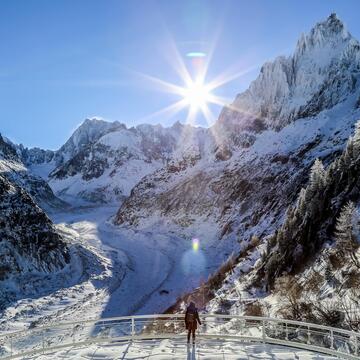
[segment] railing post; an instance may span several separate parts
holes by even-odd
[[[262,335],[263,343],[265,343],[266,336],[265,325],[265,320],[262,320]]]
[[[307,340],[307,344],[310,344],[311,343],[310,339],[311,339],[310,327],[308,325],[307,331],[308,329],[307,333],[308,339]]]
[[[42,351],[44,355],[45,352],[45,344],[44,335],[44,331],[41,332],[42,342]]]
[[[135,320],[132,316],[131,321],[131,337],[133,338],[135,335]]]
[[[75,331],[76,327],[74,324],[73,328],[72,337],[72,341],[74,345],[75,342]]]
[[[333,330],[330,330],[331,341],[331,345],[330,348],[333,349],[334,349],[334,341]]]
[[[10,337],[10,354],[12,357],[13,353],[13,339],[11,335]]]
[[[285,326],[285,335],[286,333],[285,339],[288,340],[288,325],[286,321]]]
[[[355,355],[358,355],[358,338],[359,337],[355,336]]]

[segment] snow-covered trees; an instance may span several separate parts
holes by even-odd
[[[355,252],[359,246],[359,233],[360,219],[359,214],[353,202],[349,201],[342,209],[339,217],[337,221],[335,235],[337,246],[340,251],[345,254],[349,254],[354,264],[359,268],[359,264]]]
[[[320,222],[324,207],[325,200],[323,195],[327,185],[326,176],[326,172],[321,161],[317,159],[311,168],[309,185],[305,188],[301,189],[296,206],[289,208],[286,214],[286,219],[283,225],[276,234],[275,251],[268,251],[268,260],[264,266],[266,282],[270,285],[273,285],[274,278],[280,275],[285,271],[295,269],[298,265],[303,263],[303,258],[306,257],[314,251],[318,245],[314,236],[314,230],[318,227],[314,225],[314,220]]]
[[[312,188],[313,191],[316,191],[318,189],[322,189],[325,184],[325,170],[322,162],[318,159],[316,159],[311,169],[310,178],[310,184]]]
[[[347,202],[352,199],[360,197],[360,122],[358,122],[353,136],[349,138],[347,145],[342,154],[325,169],[320,159],[316,160],[311,169],[308,185],[300,191],[296,205],[288,209],[284,223],[274,235],[274,240],[263,258],[264,262],[259,273],[261,277],[265,278],[265,285],[273,286],[275,278],[284,274],[294,272],[301,268],[310,258],[316,254],[329,234],[333,233],[336,224],[336,236],[338,246],[352,258],[354,264],[358,264],[354,251],[358,246],[358,215],[354,205]],[[342,207],[347,203],[342,210],[337,223],[336,219]]]
[[[324,167],[322,163],[319,159],[316,159],[311,169],[310,176],[309,185],[306,187],[304,196],[306,204],[306,211],[304,216],[307,215],[311,217],[315,216],[320,211],[322,211],[323,203],[323,193],[325,189],[326,183],[326,175]]]

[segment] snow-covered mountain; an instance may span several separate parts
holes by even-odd
[[[21,159],[21,155],[19,152],[19,146],[15,145],[8,140],[0,135],[0,174],[4,175],[10,180],[26,190],[28,194],[32,196],[36,203],[44,209],[49,210],[56,208],[60,208],[68,206],[63,201],[56,197],[48,184],[45,180],[29,171],[29,170]]]
[[[16,183],[12,182],[4,175],[0,173],[0,285],[1,289],[0,308],[10,299],[15,298],[18,292],[26,292],[25,288],[28,281],[28,286],[35,281],[37,275],[51,273],[63,269],[70,260],[69,252],[65,242],[55,229],[52,223],[42,210],[37,206],[29,195],[20,187]]]
[[[359,203],[360,124],[359,120],[353,135],[348,139],[345,149],[325,167],[319,159],[315,161],[308,175],[308,181],[298,194],[296,202],[288,208],[283,223],[269,236],[260,238],[254,237],[242,251],[230,258],[206,284],[183,298],[208,299],[207,310],[211,312],[241,313],[247,315],[282,317],[350,329],[358,332],[360,328],[359,280],[360,276],[360,226]],[[174,308],[178,310],[182,301],[178,301]]]
[[[332,14],[324,21],[319,23],[306,35],[302,35],[297,44],[293,55],[288,57],[281,56],[270,62],[264,64],[258,77],[245,92],[237,96],[231,107],[224,109],[220,117],[219,122],[225,125],[229,122],[246,129],[249,125],[249,116],[262,120],[267,127],[274,129],[279,129],[299,118],[313,116],[324,110],[329,109],[344,100],[358,89],[358,77],[360,70],[360,43],[352,37],[336,14]]]
[[[84,122],[59,152],[65,152],[65,154],[75,154],[49,174],[50,184],[59,195],[67,195],[78,196],[88,200],[97,201],[117,201],[123,197],[129,195],[132,188],[143,176],[162,166],[171,152],[175,142],[174,136],[169,132],[164,131],[161,127],[156,128],[146,125],[128,129],[125,125],[117,123],[107,124],[106,131],[99,133],[95,132],[99,124],[98,119]],[[97,137],[88,136],[94,133],[98,133]],[[87,134],[84,136],[77,136]]]
[[[17,151],[17,147],[9,141],[0,135],[0,263],[0,286],[1,290],[0,301],[0,309],[18,296],[31,295],[37,293],[37,288],[48,274],[53,274],[63,270],[70,260],[68,247],[63,238],[57,231],[48,217],[39,206],[49,209],[63,208],[66,204],[55,196],[47,183],[42,179],[30,173],[21,160]]]
[[[207,130],[184,125],[178,122],[171,127],[165,128],[160,125],[151,125],[145,124],[130,128],[118,122],[111,123],[93,118],[85,120],[75,131],[66,143],[58,150],[53,152],[39,149],[26,149],[20,146],[18,151],[30,171],[48,180],[49,184],[56,194],[63,197],[74,196],[91,201],[105,202],[118,201],[130,195],[131,189],[145,176],[168,164],[170,160],[179,161],[194,161],[207,152],[205,141]]]
[[[45,150],[38,148],[26,148],[21,145],[17,146],[17,152],[26,166],[33,167],[35,172],[38,171],[39,175],[43,175],[46,177],[55,167],[60,166],[77,154],[92,143],[108,132],[110,132],[122,127],[123,125],[118,122],[113,122],[113,123],[93,118],[95,119],[86,119],[74,132],[64,145],[57,151]],[[36,168],[37,165],[43,165],[43,164],[47,165],[47,168],[41,170]]]
[[[288,205],[293,202],[300,187],[307,178],[307,171],[317,156],[328,162],[344,145],[354,123],[360,116],[359,102],[360,90],[359,76],[360,62],[360,44],[346,31],[344,26],[334,14],[316,26],[307,35],[302,36],[296,47],[294,55],[288,58],[277,58],[274,62],[264,65],[259,76],[243,94],[238,95],[233,104],[224,109],[215,125],[204,133],[204,139],[212,139],[208,154],[190,167],[178,167],[166,166],[143,178],[120,209],[115,220],[118,224],[128,223],[137,225],[155,223],[161,219],[196,227],[201,221],[216,222],[219,228],[219,237],[226,235],[235,238],[248,238],[251,233],[269,233],[282,219],[282,215]]]

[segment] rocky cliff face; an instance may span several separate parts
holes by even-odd
[[[0,134],[0,174],[8,178],[12,182],[25,189],[29,195],[31,195],[34,200],[38,205],[47,210],[65,207],[68,205],[56,197],[50,187],[45,180],[29,171],[21,159],[19,152],[19,148],[6,139],[6,141]]]
[[[42,179],[31,174],[20,159],[17,147],[0,135],[0,290],[0,310],[11,301],[26,294],[30,296],[39,292],[38,286],[43,286],[47,275],[60,273],[70,263],[70,255],[68,247],[64,240],[54,227],[52,223],[40,206],[51,209],[65,205],[62,201],[56,198],[48,184]]]
[[[17,298],[24,290],[22,287],[30,286],[38,276],[52,273],[60,271],[70,262],[70,257],[67,245],[62,238],[57,232],[49,219],[26,192],[16,184],[10,181],[7,177],[0,174],[0,286],[1,290],[0,295],[0,309],[7,304],[9,300]],[[35,292],[40,290],[34,284]]]
[[[359,87],[358,80],[360,69],[360,46],[358,41],[352,37],[343,24],[333,13],[328,19],[319,23],[306,35],[302,35],[297,44],[294,54],[288,57],[279,57],[272,62],[264,64],[257,79],[252,83],[247,91],[238,95],[232,105],[224,109],[220,117],[219,122],[226,127],[228,122],[236,123],[245,129],[253,124],[249,120],[249,113],[253,119],[260,119],[269,127],[273,129],[280,129],[296,119],[315,115],[324,110],[332,107],[342,101]]]
[[[57,234],[50,220],[25,191],[15,184],[11,182],[4,176],[0,175],[0,205],[1,209],[0,216],[1,271],[1,280],[15,273],[22,273],[30,271],[40,271],[47,272],[62,269],[69,260],[69,255],[65,244],[60,235]]]

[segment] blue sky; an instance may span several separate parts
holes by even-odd
[[[356,38],[360,39],[360,23],[358,19],[360,4],[359,0],[254,0],[250,1],[232,0],[184,0],[180,1],[130,0],[95,0],[0,0],[0,132],[14,141],[30,146],[55,149],[61,146],[75,128],[87,117],[97,116],[110,120],[118,120],[131,126],[143,122],[159,123],[170,126],[176,120],[184,121],[187,112],[183,111],[174,116],[148,116],[181,99],[178,95],[159,91],[151,81],[144,80],[137,72],[147,74],[178,85],[184,85],[174,68],[175,63],[171,43],[176,46],[189,71],[194,72],[192,60],[184,55],[191,51],[203,51],[209,54],[209,49],[215,44],[207,76],[208,81],[225,72],[232,74],[246,72],[237,78],[217,89],[214,93],[229,99],[245,89],[256,76],[262,63],[278,55],[291,53],[301,32],[306,32],[317,22],[325,18],[332,12],[336,12]],[[212,106],[212,111],[216,117],[222,109],[218,106]],[[200,115],[196,122],[204,125],[204,120]]]

